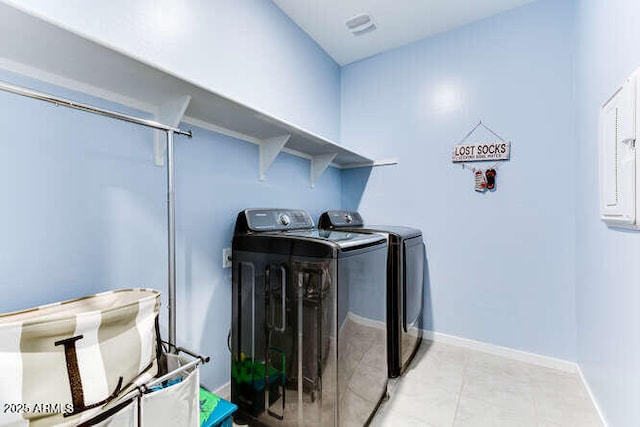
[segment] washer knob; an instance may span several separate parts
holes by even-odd
[[[290,219],[288,215],[284,214],[280,214],[278,219],[281,225],[288,226],[290,223]]]

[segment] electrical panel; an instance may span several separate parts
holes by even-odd
[[[602,107],[600,117],[599,155],[600,159],[600,206],[601,218],[607,225],[627,228],[640,229],[640,217],[637,211],[640,186],[637,182],[636,173],[637,154],[636,145],[636,131],[638,95],[637,86],[637,81],[640,71],[636,71],[614,94]]]

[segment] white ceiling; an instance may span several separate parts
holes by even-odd
[[[429,36],[456,28],[474,21],[529,3],[535,0],[273,0],[290,18],[308,34],[341,66]],[[378,29],[356,37],[348,31],[345,25],[345,20],[362,13],[369,13]]]

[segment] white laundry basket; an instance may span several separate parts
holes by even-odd
[[[170,372],[132,390],[120,396],[103,408],[102,412],[78,425],[82,427],[96,426],[101,427],[199,427],[199,371],[198,364],[206,359],[190,361],[183,357],[172,354],[164,354],[167,368]]]
[[[70,412],[78,415],[91,413],[123,391],[127,384],[137,378],[147,381],[157,373],[157,321],[160,303],[160,292],[150,289],[121,289],[23,311],[0,315],[0,402],[4,407],[0,408],[0,426],[34,426],[65,425],[72,417],[63,415]]]
[[[0,426],[23,427],[104,426],[119,427],[166,426],[195,427],[199,425],[199,365],[209,359],[180,348],[171,353],[161,345],[158,322],[160,292],[150,289],[122,289],[17,312],[0,315],[0,405]],[[193,360],[186,359],[185,354],[189,355]]]
[[[140,400],[140,427],[170,427],[174,426],[199,427],[199,370],[196,366],[185,371],[170,375],[169,381],[179,378],[181,381],[164,388],[143,394]],[[171,354],[167,354],[168,369],[172,371],[186,365],[188,361],[181,357]]]

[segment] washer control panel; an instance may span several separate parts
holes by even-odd
[[[277,231],[282,230],[305,229],[314,228],[314,223],[310,215],[305,210],[279,209],[249,209],[244,212],[248,229],[254,231]]]
[[[290,217],[285,213],[281,213],[280,215],[279,213],[278,220],[280,225],[287,226],[291,223]]]

